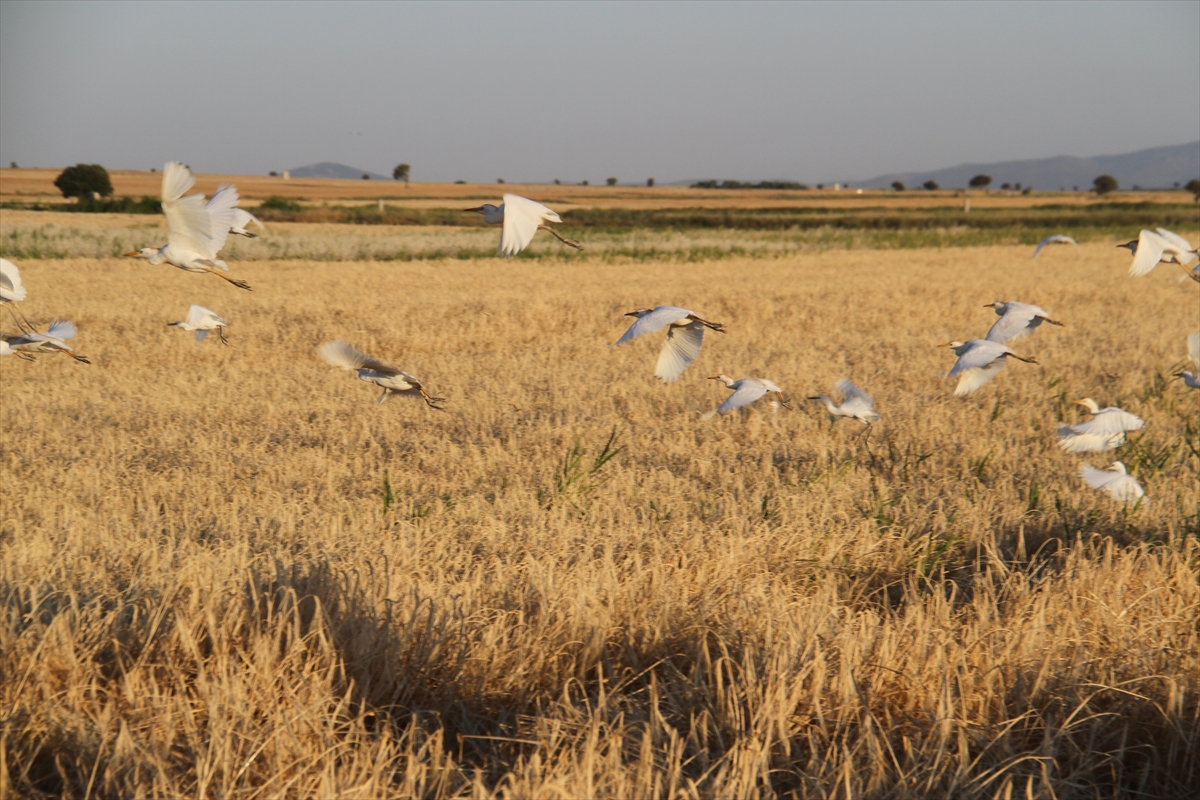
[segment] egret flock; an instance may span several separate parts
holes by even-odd
[[[230,266],[216,257],[230,234],[255,237],[246,227],[252,224],[265,233],[265,225],[240,207],[237,188],[223,183],[207,202],[202,194],[185,195],[196,181],[185,164],[170,161],[163,169],[162,206],[168,225],[167,243],[124,254],[191,272],[212,274],[241,289],[251,290],[247,282],[226,275]],[[970,395],[999,374],[1009,358],[1037,365],[1037,360],[1017,354],[1007,345],[1033,333],[1041,325],[1063,326],[1040,307],[1015,301],[997,301],[987,304],[999,317],[983,338],[937,345],[951,349],[958,358],[946,376],[958,378],[954,396]],[[636,319],[613,346],[624,345],[639,337],[667,329],[653,375],[666,383],[674,382],[698,358],[706,330],[725,333],[725,326],[686,308],[667,305],[627,312]],[[59,318],[44,331],[35,331],[17,305],[28,295],[16,264],[0,258],[0,304],[8,309],[22,332],[0,334],[0,353],[31,360],[42,354],[61,353],[87,365],[92,362],[65,343],[76,336],[75,324]],[[487,223],[502,225],[498,256],[513,257],[527,247],[538,230],[546,230],[571,248],[583,249],[578,242],[564,237],[546,223],[562,223],[557,213],[538,202],[506,193],[500,206],[485,204],[465,211],[480,213]],[[401,369],[383,363],[341,340],[321,344],[317,353],[327,364],[356,372],[358,379],[381,387],[380,404],[394,394],[422,399],[432,409],[443,410],[444,398],[433,396],[419,379]],[[1125,443],[1127,433],[1139,430],[1146,424],[1139,417],[1114,406],[1101,409],[1092,398],[1073,401],[1092,412],[1089,420],[1061,426],[1055,431],[1061,449],[1074,454],[1112,450]],[[1200,257],[1200,251],[1178,235],[1162,228],[1141,231],[1138,239],[1119,245],[1134,254],[1130,275],[1145,276],[1160,263],[1178,263],[1192,279],[1200,282],[1200,264],[1190,271],[1187,265]],[[702,416],[707,419],[767,398],[772,408],[792,408],[782,388],[769,379],[753,377],[734,378],[723,374],[709,377],[733,391],[715,410]],[[1116,501],[1132,505],[1147,502],[1143,488],[1119,460],[1103,471],[1085,463],[1079,470],[1080,478],[1092,488],[1108,492]],[[842,416],[857,420],[869,429],[882,418],[867,391],[843,378],[834,386],[843,398],[839,404],[825,394],[806,398],[822,403],[834,421]],[[193,303],[184,320],[167,324],[193,332],[198,344],[214,329],[225,345],[227,322],[213,311]],[[1187,387],[1200,390],[1200,332],[1188,336],[1188,355],[1195,371],[1176,372]],[[1032,257],[1049,244],[1070,244],[1080,251],[1073,238],[1059,234],[1041,240]]]

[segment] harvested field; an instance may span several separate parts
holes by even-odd
[[[543,241],[530,257],[374,261],[340,253],[349,227],[275,223],[310,250],[231,264],[255,289],[243,293],[213,277],[109,257],[117,237],[162,238],[156,221],[115,215],[61,241],[107,236],[93,254],[21,260],[30,319],[73,318],[90,367],[62,358],[0,359],[3,622],[0,626],[0,796],[323,797],[1184,797],[1200,780],[1200,406],[1178,379],[1187,334],[1200,328],[1197,287],[1169,264],[1136,281],[1110,240],[1047,250],[1034,262],[1026,245],[893,249],[813,248],[647,263],[621,254],[561,258]],[[944,341],[982,335],[996,316],[982,304],[997,299],[1036,302],[1065,323],[1013,344],[1040,364],[1011,363],[977,394],[955,399]],[[611,350],[635,307],[680,303],[726,325],[675,385],[652,378],[659,337]],[[314,348],[340,338],[416,375],[449,401],[441,414],[417,402],[375,403],[376,389],[320,362]],[[1055,446],[1054,426],[1081,417],[1069,400],[1089,396],[1143,416],[1146,429],[1114,453],[1072,457]],[[730,417],[700,420],[728,395],[708,374],[771,377],[795,400],[795,412],[755,406]],[[884,418],[868,436],[804,399],[848,375],[872,393]],[[1122,460],[1146,488],[1149,502],[1131,509],[1081,484],[1078,468]],[[426,253],[440,236],[464,237],[461,247],[495,250],[495,231],[373,227],[353,232]],[[229,319],[230,348],[168,327],[192,302]],[[4,210],[0,238],[72,221]],[[741,246],[769,246],[770,232],[741,231]],[[642,232],[646,247],[668,248],[665,235]]]

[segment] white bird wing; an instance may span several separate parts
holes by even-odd
[[[1054,236],[1050,236],[1045,238],[1039,242],[1032,256],[1035,259],[1042,249],[1047,245],[1057,240]]]
[[[45,335],[51,338],[59,340],[65,340],[74,338],[77,332],[75,326],[71,321],[65,320],[56,320],[50,326]]]
[[[1181,255],[1191,254],[1193,258],[1196,256],[1195,249],[1187,239],[1171,231],[1160,227],[1156,229],[1158,235],[1175,249],[1179,251]],[[1185,260],[1190,261],[1191,257]]]
[[[1191,361],[1196,367],[1200,368],[1200,333],[1193,333],[1188,336],[1188,356]]]
[[[1006,311],[991,327],[985,337],[987,341],[1003,344],[1023,337],[1030,334],[1040,323],[1039,316],[1045,316],[1044,312],[1036,307],[1023,304],[1009,303]]]
[[[969,342],[972,346],[960,356],[949,373],[948,378],[957,375],[967,370],[985,368],[1005,356],[1011,351],[1001,343],[990,340],[976,340]]]
[[[687,309],[671,306],[660,306],[636,320],[613,346],[618,346],[626,343],[640,336],[657,331],[667,325],[685,318],[693,313]]]
[[[212,250],[208,257],[212,260],[224,246],[230,232],[237,221],[236,206],[239,201],[239,197],[236,187],[231,184],[222,184],[206,204],[206,209],[210,217],[211,239],[210,246]]]
[[[750,379],[741,379],[739,387],[718,407],[717,412],[723,414],[751,403],[759,399],[767,393],[767,387],[759,381]]]
[[[1130,276],[1144,276],[1154,269],[1160,261],[1163,253],[1169,246],[1168,242],[1154,232],[1147,230],[1142,230],[1139,235],[1137,249],[1130,270]]]
[[[194,333],[196,343],[201,343],[207,338],[209,331],[206,329],[197,329]]]
[[[1081,432],[1071,425],[1062,425],[1056,431],[1059,441],[1059,445],[1065,452],[1072,453],[1097,452],[1114,449],[1122,444],[1125,439],[1125,433],[1109,434],[1100,434]]]
[[[1071,426],[1072,430],[1078,433],[1098,435],[1111,435],[1140,430],[1145,424],[1142,418],[1118,408],[1113,407],[1101,410],[1090,419],[1079,422]]]
[[[705,326],[696,320],[685,326],[671,326],[664,341],[656,367],[655,376],[668,383],[677,380],[685,369],[697,358],[702,345]]]
[[[400,374],[400,370],[386,365],[343,341],[332,341],[322,345],[317,349],[320,356],[328,363],[334,366],[346,369],[355,370],[365,368],[373,370],[383,375],[393,375]]]
[[[204,325],[214,325],[225,326],[227,323],[218,315],[206,308],[193,303],[189,308],[186,323],[189,327],[195,328]]]
[[[197,258],[212,259],[216,251],[212,249],[212,223],[202,195],[178,196],[179,187],[186,191],[195,181],[182,165],[172,162],[164,172],[162,205],[169,227],[168,244],[170,249],[179,253],[194,254]],[[179,167],[175,171],[170,167]]]
[[[246,233],[246,226],[252,223],[259,227],[260,231],[265,232],[265,225],[257,218],[246,210],[239,208],[234,208],[234,229],[239,232]]]
[[[9,260],[0,258],[0,296],[5,301],[20,301],[26,298],[26,290],[23,285],[18,267]]]
[[[1144,496],[1144,491],[1136,479],[1122,471],[1098,469],[1090,465],[1085,464],[1080,469],[1079,473],[1082,480],[1094,489],[1108,491],[1115,499],[1125,502],[1135,501]]]
[[[515,256],[528,246],[544,218],[554,221],[561,221],[557,214],[541,204],[523,197],[506,193],[503,197],[504,205],[504,219],[502,225],[502,234],[497,253],[504,257]]]
[[[988,382],[1003,369],[1007,359],[999,358],[984,367],[972,367],[962,371],[954,392],[955,396],[962,396],[974,392]]]
[[[865,403],[869,409],[874,404],[867,392],[853,383],[848,379],[843,378],[835,384],[835,389],[844,395],[843,406],[852,401]]]

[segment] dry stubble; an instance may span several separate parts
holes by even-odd
[[[112,259],[23,263],[31,318],[72,317],[92,368],[64,360],[2,361],[4,511],[0,555],[6,617],[0,633],[4,793],[246,797],[645,796],[1094,796],[1171,795],[1198,781],[1197,482],[1196,396],[1160,377],[1183,358],[1184,337],[1195,324],[1196,292],[1165,268],[1137,282],[1107,247],[1091,247],[1083,261],[1051,254],[1030,263],[1027,248],[841,253],[708,264],[257,262],[234,265],[256,290],[242,293],[214,278]],[[1145,439],[1117,454],[1138,463],[1152,504],[1131,512],[1082,487],[1051,431],[1079,395],[1121,405],[1148,419]],[[992,299],[1035,301],[1066,323],[1016,344],[1041,366],[1013,363],[976,395],[956,400],[943,374],[952,358],[933,344],[986,332]],[[611,351],[630,309],[662,302],[682,304],[726,325],[676,385],[651,378],[658,339]],[[317,360],[315,346],[338,337],[417,375],[450,402],[444,414],[412,401],[375,404],[375,389]],[[772,378],[797,399],[798,410],[699,421],[727,392],[703,376],[719,372]],[[801,399],[848,374],[874,395],[885,418],[868,440]],[[167,327],[194,301],[228,318],[231,349]],[[614,427],[624,450],[575,491],[556,477],[577,441],[585,470]],[[382,514],[384,475],[396,498]]]

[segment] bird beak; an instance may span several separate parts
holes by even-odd
[[[140,252],[136,251],[132,252],[130,252],[123,254],[126,257],[135,257],[140,256]]]
[[[994,303],[986,303],[988,304],[984,304],[983,307],[994,308]]]
[[[481,206],[479,207],[470,208],[463,211],[465,212],[474,212],[483,213],[483,207]]]
[[[628,312],[623,315],[627,316],[636,316],[638,312],[634,311],[632,312]]]
[[[710,376],[706,379],[713,380],[719,380],[720,376]]]
[[[939,344],[936,346],[940,348],[943,347],[948,347],[950,346],[949,343],[945,343],[941,344]]]

